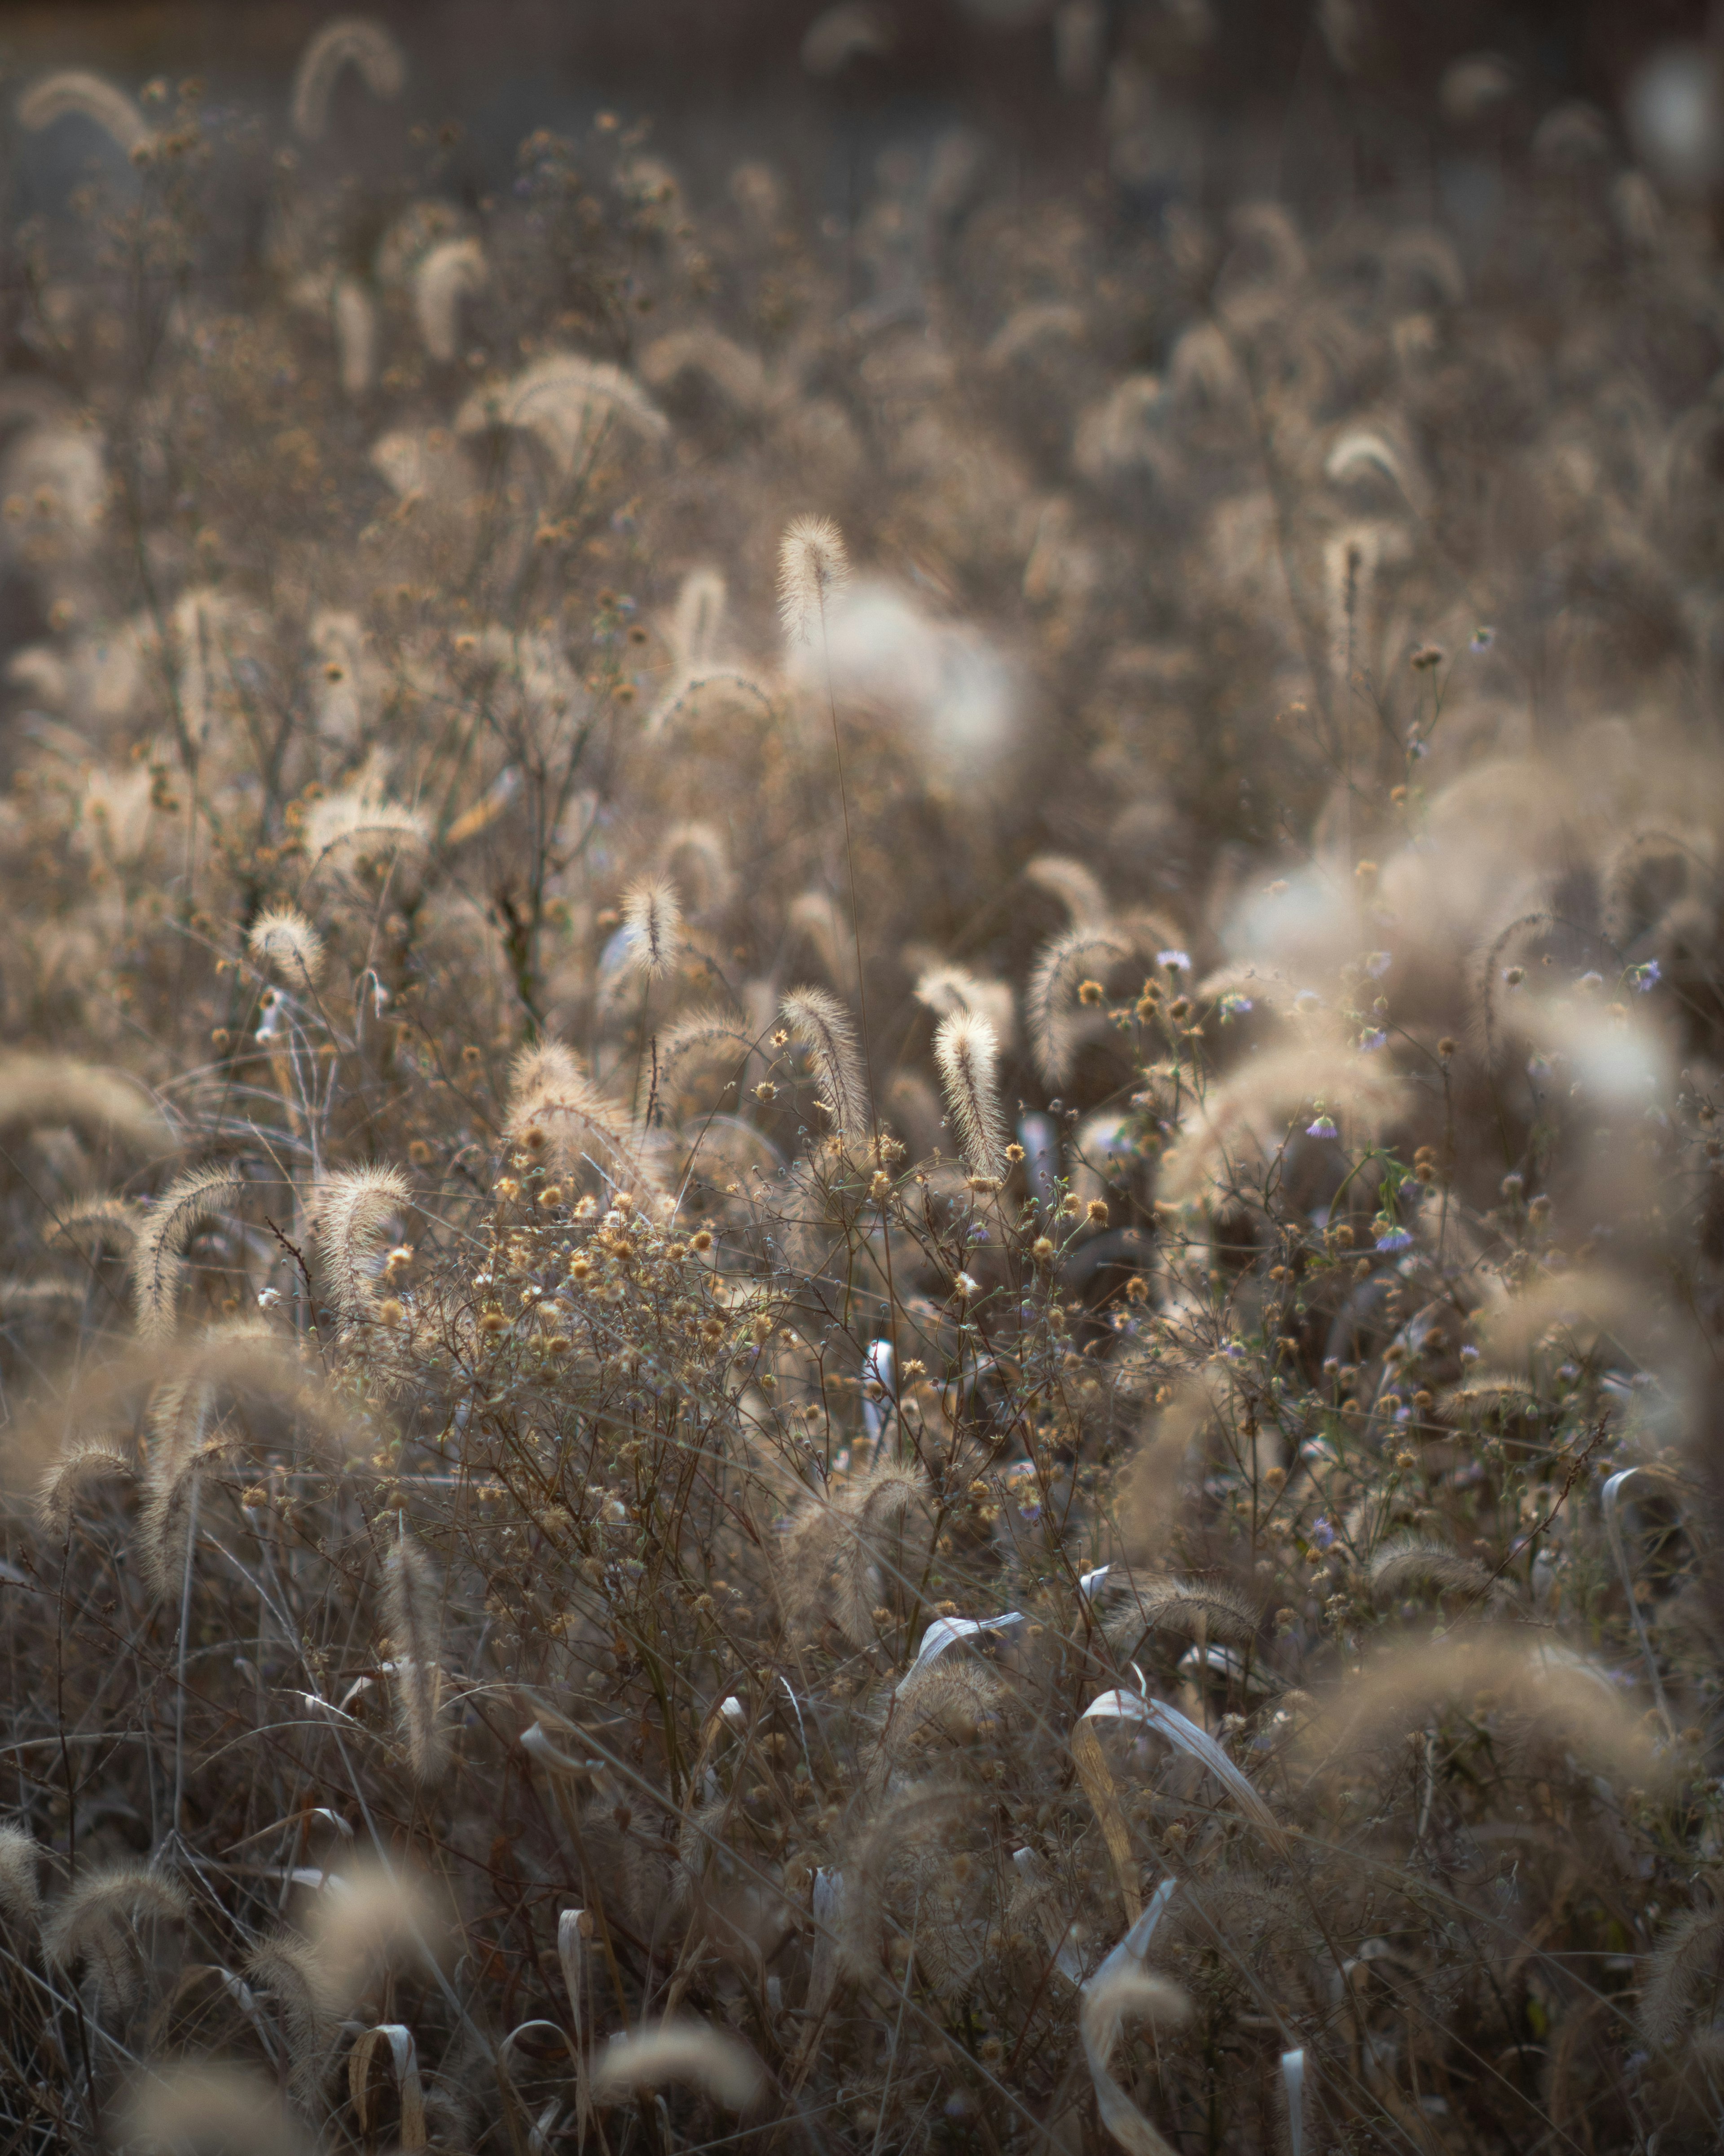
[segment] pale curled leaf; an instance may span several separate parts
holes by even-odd
[[[602,1764],[602,1761],[577,1758],[563,1749],[541,1722],[536,1722],[522,1732],[518,1741],[523,1748],[541,1762],[565,1774],[585,1774]],[[558,1735],[578,1733],[559,1730]]]
[[[1136,2156],[1172,2156],[1169,2146],[1112,2077],[1111,2062],[1126,2012],[1138,2014],[1158,2025],[1171,2025],[1183,2018],[1188,2010],[1183,1994],[1171,1984],[1147,1975],[1142,1959],[1178,1883],[1170,1878],[1161,1881],[1143,1912],[1080,1989],[1080,2031],[1102,2123],[1116,2141]]]
[[[1282,2053],[1280,2064],[1288,2109],[1288,2133],[1290,2156],[1304,2156],[1304,2096],[1306,2056],[1303,2046]]]
[[[823,1866],[814,1872],[810,1905],[815,1929],[811,1970],[805,2010],[812,2023],[817,2023],[828,2009],[839,1974],[838,1933],[842,1919],[844,1882],[840,1871]]]
[[[993,1618],[980,1620],[956,1617],[938,1618],[925,1630],[916,1655],[906,1676],[914,1675],[936,1660],[959,1640],[986,1633],[1010,1631],[1026,1622],[1024,1613],[1009,1610]],[[1079,1583],[1080,1593],[1090,1600],[1101,1592],[1112,1568],[1104,1565],[1080,1576]]]
[[[572,2011],[577,2039],[582,2034],[583,2027],[582,1996],[583,1951],[587,1921],[583,1909],[572,1908],[563,1910],[558,1917],[557,1953]]]
[[[1667,1734],[1674,1734],[1675,1726],[1663,1687],[1660,1673],[1636,1594],[1636,1586],[1623,1536],[1619,1510],[1623,1487],[1634,1475],[1649,1472],[1657,1475],[1660,1471],[1634,1466],[1614,1472],[1603,1485],[1602,1506],[1611,1547],[1651,1682],[1659,1714]]]
[[[387,2051],[392,2079],[399,2099],[398,2148],[405,2153],[425,2148],[428,2138],[423,2097],[413,2035],[403,2024],[382,2024],[360,2034],[349,2055],[349,2088],[362,2130],[368,2134],[372,2131],[371,2080],[374,2060]]]
[[[1140,1723],[1155,1730],[1178,1749],[1202,1763],[1232,1795],[1240,1809],[1278,1849],[1285,1846],[1282,1830],[1269,1806],[1215,1740],[1175,1708],[1138,1694],[1111,1690],[1099,1696],[1084,1712],[1082,1721],[1112,1719]]]

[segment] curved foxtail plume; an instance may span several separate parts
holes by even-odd
[[[770,690],[752,672],[721,657],[727,603],[726,580],[716,569],[699,568],[685,576],[664,630],[675,668],[670,680],[645,721],[645,733],[653,737],[685,716],[716,721],[730,712],[770,720],[774,708]]]
[[[504,1136],[505,1147],[543,1161],[560,1181],[578,1182],[594,1172],[617,1188],[638,1194],[659,1188],[659,1178],[651,1163],[644,1137],[628,1112],[591,1082],[570,1050],[557,1042],[546,1042],[523,1050],[514,1065]]]
[[[327,1976],[318,1958],[305,1941],[285,1933],[264,1938],[248,1955],[240,1971],[260,1998],[265,2015],[275,2021],[280,2045],[287,2058],[290,2090],[302,2111],[311,2110],[326,2071],[338,2021]]]
[[[1049,941],[1039,953],[1024,996],[1025,1024],[1038,1065],[1047,1080],[1056,1086],[1068,1079],[1082,1029],[1068,1004],[1083,972],[1093,966],[1112,966],[1131,955],[1135,940],[1122,928],[1079,925]]]
[[[59,1127],[68,1124],[100,1142],[119,1142],[140,1155],[167,1151],[176,1144],[173,1127],[141,1087],[118,1074],[62,1055],[18,1050],[0,1052],[0,1132],[43,1125]]]
[[[181,1576],[175,1569],[175,1557],[190,1558],[171,1546],[182,1507],[194,1491],[197,1476],[206,1465],[233,1450],[240,1440],[240,1425],[220,1408],[234,1400],[231,1378],[244,1374],[266,1382],[283,1351],[282,1336],[256,1316],[218,1321],[186,1359],[187,1374],[162,1383],[149,1405],[146,1457],[137,1535],[145,1573],[157,1592],[167,1594]],[[293,1396],[285,1386],[279,1398],[284,1406]],[[255,1358],[249,1373],[244,1367],[248,1358]]]
[[[386,1563],[383,1603],[385,1619],[390,1632],[398,1695],[413,1773],[423,1783],[436,1779],[448,1762],[448,1740],[439,1715],[442,1675],[439,1644],[441,1594],[428,1555],[409,1536],[403,1520]]]
[[[921,1781],[895,1791],[865,1820],[846,1855],[829,1914],[838,1920],[838,1948],[844,1966],[853,1977],[865,1983],[878,1975],[889,1912],[887,1901],[893,1869],[908,1851],[943,1840],[951,1830],[973,1814],[974,1799],[967,1791],[941,1782]]]
[[[1150,1629],[1203,1637],[1240,1649],[1249,1647],[1256,1637],[1260,1614],[1243,1596],[1223,1583],[1200,1582],[1171,1577],[1147,1581],[1134,1588],[1131,1600],[1121,1612],[1109,1616],[1105,1628],[1108,1636],[1121,1650],[1129,1651]]]
[[[15,1933],[34,1928],[39,1922],[42,1906],[38,1869],[43,1851],[34,1837],[21,1826],[9,1822],[0,1825],[0,1920]]]
[[[52,1276],[33,1278],[0,1274],[0,1323],[14,1324],[22,1322],[52,1323],[61,1318],[69,1318],[82,1308],[85,1288],[77,1281]]]
[[[1228,223],[1238,253],[1255,246],[1265,259],[1240,265],[1252,282],[1286,287],[1296,284],[1306,275],[1309,257],[1296,219],[1284,204],[1268,199],[1241,203],[1231,213]],[[1229,255],[1228,268],[1234,267],[1234,257]]]
[[[780,1591],[791,1625],[806,1626],[827,1615],[858,1648],[868,1646],[875,1636],[875,1610],[880,1601],[888,1546],[903,1536],[912,1508],[927,1499],[927,1484],[919,1471],[884,1461],[863,1481],[830,1500],[814,1496],[795,1515],[782,1546]]]
[[[660,869],[678,891],[686,894],[687,911],[697,921],[720,912],[733,896],[736,884],[726,839],[714,824],[702,820],[688,820],[671,827],[659,842],[658,858]]]
[[[236,1168],[222,1163],[192,1171],[177,1179],[156,1201],[148,1214],[132,1254],[136,1332],[141,1340],[163,1340],[177,1328],[185,1248],[198,1228],[230,1207],[243,1188],[243,1178]]]
[[[844,923],[838,908],[828,891],[814,890],[798,894],[791,902],[786,912],[786,927],[805,940],[830,980],[840,979],[844,971]]]
[[[1221,1194],[1234,1187],[1240,1175],[1259,1175],[1295,1137],[1300,1124],[1321,1104],[1344,1119],[1350,1142],[1368,1143],[1404,1110],[1410,1094],[1407,1080],[1381,1057],[1358,1053],[1337,1040],[1323,1048],[1300,1044],[1263,1050],[1211,1088],[1199,1111],[1193,1111],[1165,1156],[1158,1188],[1169,1203],[1185,1204]]]
[[[1494,1415],[1506,1418],[1536,1413],[1539,1403],[1537,1390],[1525,1379],[1511,1374],[1488,1372],[1463,1385],[1450,1388],[1439,1395],[1431,1412],[1437,1420],[1447,1425],[1467,1426]]]
[[[460,339],[460,311],[462,301],[480,295],[489,282],[489,270],[482,247],[475,238],[446,239],[430,249],[413,274],[413,303],[420,334],[430,358],[440,364],[452,364],[458,354]]]
[[[613,364],[564,352],[544,354],[501,388],[475,392],[461,407],[454,423],[457,434],[471,436],[497,428],[528,432],[542,447],[559,481],[567,480],[593,449],[600,435],[618,427],[646,444],[660,444],[669,436],[668,423],[639,383]]]
[[[269,909],[255,920],[247,938],[249,952],[258,963],[271,967],[295,986],[313,987],[321,976],[326,956],[322,938],[309,920],[295,906],[282,906]]]
[[[1373,1594],[1387,1601],[1419,1590],[1463,1594],[1476,1599],[1490,1594],[1495,1578],[1490,1568],[1446,1546],[1408,1535],[1399,1536],[1378,1548],[1369,1562],[1368,1574]]]
[[[723,575],[716,568],[702,567],[690,571],[683,579],[667,628],[667,634],[680,667],[690,672],[714,664],[719,657],[727,608],[727,587]]]
[[[362,853],[372,856],[428,847],[431,834],[428,821],[421,810],[383,798],[378,780],[370,773],[362,773],[351,784],[313,803],[303,825],[308,878],[331,859],[349,859]]]
[[[78,69],[61,70],[33,85],[18,102],[16,116],[26,129],[39,132],[63,117],[74,116],[86,119],[105,132],[122,151],[131,157],[151,141],[151,133],[137,106],[121,90],[95,74]]]
[[[958,1012],[944,1018],[936,1033],[934,1049],[949,1111],[956,1124],[966,1165],[974,1177],[999,1180],[1004,1177],[1007,1130],[998,1090],[998,1044],[994,1029],[986,1018],[974,1012]]]
[[[103,1481],[131,1477],[134,1470],[130,1457],[115,1440],[97,1436],[84,1436],[69,1440],[58,1459],[44,1476],[38,1494],[38,1509],[44,1524],[53,1533],[64,1534],[69,1527],[76,1501],[89,1486]]]
[[[69,1208],[44,1229],[44,1241],[49,1247],[75,1250],[92,1257],[105,1250],[126,1256],[135,1248],[146,1215],[137,1201],[111,1196],[86,1199]]]
[[[1111,910],[1100,881],[1085,865],[1066,855],[1040,855],[1031,860],[1024,870],[1024,877],[1065,906],[1072,927],[1080,929],[1104,928],[1111,916]]]
[[[1009,1047],[1015,1033],[1015,1009],[1011,989],[1004,982],[982,979],[961,965],[938,963],[926,967],[917,977],[913,990],[916,999],[938,1018],[971,1013],[985,1019],[993,1029],[999,1048]]]
[[[1374,478],[1393,488],[1416,512],[1423,513],[1428,495],[1406,444],[1390,439],[1388,432],[1378,428],[1348,426],[1338,433],[1322,467],[1326,479],[1339,487]]]
[[[1620,952],[1654,925],[1674,902],[1687,896],[1697,883],[1712,884],[1711,847],[1703,834],[1642,822],[1634,825],[1611,847],[1603,864],[1601,875],[1601,922],[1605,935]]]
[[[85,1362],[68,1387],[50,1391],[25,1413],[15,1414],[0,1466],[8,1488],[36,1487],[64,1459],[68,1431],[80,1438],[136,1428],[141,1418],[148,1421],[150,1471],[156,1468],[160,1445],[196,1427],[200,1416],[184,1404],[220,1397],[229,1408],[281,1432],[284,1445],[339,1458],[349,1434],[349,1409],[345,1403],[316,1380],[287,1332],[254,1317],[220,1320],[201,1332],[182,1330],[108,1360]]]
[[[377,1242],[393,1221],[412,1203],[411,1186],[404,1172],[393,1164],[372,1164],[335,1172],[312,1194],[306,1207],[308,1220],[316,1238],[322,1276],[343,1320],[357,1322],[374,1315],[377,1302],[376,1255]]]
[[[1049,347],[1081,346],[1086,339],[1086,323],[1080,308],[1059,302],[1030,303],[1015,309],[992,336],[983,354],[984,366],[997,371],[1005,370],[1026,357],[1038,353]]]
[[[343,276],[336,282],[331,296],[331,319],[336,352],[337,376],[343,394],[351,399],[361,398],[370,389],[377,372],[378,324],[376,304],[370,290],[357,277]]]
[[[748,714],[757,719],[770,719],[774,711],[772,697],[764,684],[743,668],[702,663],[678,680],[649,715],[644,729],[649,737],[656,735],[682,719],[714,720],[726,714]]]
[[[781,624],[787,644],[808,641],[814,624],[823,619],[829,602],[849,583],[850,572],[844,542],[839,526],[829,518],[806,515],[794,519],[783,532],[779,549],[778,593]]]
[[[50,1966],[70,1974],[81,1965],[105,2015],[124,2015],[137,2005],[147,1985],[147,1965],[139,1931],[146,1923],[174,1924],[184,1922],[189,1907],[184,1890],[169,1876],[136,1862],[122,1862],[80,1877],[57,1901],[43,1932],[43,1955]]]
[[[628,967],[650,982],[668,973],[676,963],[682,931],[681,911],[676,890],[665,878],[649,878],[635,883],[624,893],[622,904],[624,961]]]
[[[206,2056],[190,2062],[156,2063],[136,2075],[121,2112],[126,2146],[203,2152],[245,2151],[245,2156],[316,2156],[300,2123],[287,2113],[275,2083],[255,2069]]]
[[[686,373],[705,379],[733,411],[743,416],[759,413],[767,403],[767,370],[759,355],[740,346],[714,329],[700,328],[673,332],[655,341],[643,352],[639,365],[644,379],[655,389],[664,390]]]
[[[1655,1781],[1663,1769],[1647,1732],[1629,1700],[1580,1657],[1563,1658],[1505,1628],[1463,1631],[1452,1626],[1442,1638],[1382,1653],[1350,1676],[1301,1732],[1300,1747],[1317,1773],[1342,1759],[1357,1761],[1373,1748],[1392,1751],[1448,1702],[1474,1703],[1481,1692],[1491,1695],[1493,1712],[1503,1712],[1619,1784]]]
[[[731,2110],[742,2110],[752,2102],[765,2086],[765,2076],[754,2056],[733,2035],[704,2023],[685,2020],[668,2020],[604,2046],[593,2076],[593,2087],[600,2092],[655,2087],[665,2082],[686,2082],[701,2089]]]
[[[841,1139],[851,1143],[859,1140],[868,1119],[867,1093],[855,1030],[849,1016],[835,997],[821,988],[806,987],[793,990],[783,998],[779,1013],[793,1040],[808,1052],[823,1090],[823,1102]]]
[[[661,1036],[659,1044],[659,1070],[661,1086],[668,1091],[685,1065],[721,1056],[734,1067],[733,1075],[738,1074],[756,1047],[756,1040],[739,1015],[716,1008],[706,1008],[690,1014]]]
[[[1659,1938],[1642,1990],[1637,2020],[1644,2041],[1655,2050],[1675,2044],[1690,2035],[1696,2016],[1702,2008],[1713,2010],[1724,1966],[1724,1907],[1697,1909],[1666,1928]]]
[[[290,103],[290,121],[295,132],[308,143],[321,141],[326,131],[333,88],[342,69],[351,65],[357,70],[370,93],[379,100],[392,100],[400,95],[405,83],[405,61],[398,42],[382,23],[366,17],[338,18],[324,25],[306,45],[295,73]]]
[[[412,1874],[362,1861],[344,1866],[345,1892],[319,1892],[307,1916],[310,1943],[332,2010],[345,2011],[386,1967],[409,1967],[422,1974],[438,1927],[431,1901],[422,1882]]]

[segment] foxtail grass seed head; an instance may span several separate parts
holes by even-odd
[[[623,898],[622,909],[627,964],[649,982],[669,973],[676,962],[682,927],[680,908],[675,888],[662,879],[651,879],[633,886]]]
[[[436,1779],[448,1762],[448,1743],[440,1713],[442,1671],[439,1643],[441,1629],[441,1594],[427,1553],[410,1537],[403,1521],[385,1564],[383,1608],[393,1650],[396,1686],[414,1774],[422,1783]]]
[[[82,118],[105,132],[122,151],[136,158],[146,151],[151,132],[138,107],[123,92],[99,75],[80,69],[64,69],[39,80],[19,100],[16,109],[19,124],[30,131],[40,132],[69,115]]]
[[[307,143],[321,142],[327,131],[332,94],[341,72],[351,67],[357,73],[372,97],[386,101],[399,97],[405,84],[406,65],[402,49],[388,29],[372,18],[350,17],[331,19],[315,33],[301,55],[293,85],[290,111],[294,131]]]
[[[850,571],[844,541],[838,526],[829,517],[801,515],[787,526],[780,542],[778,562],[778,598],[781,629],[787,645],[808,642],[816,627],[823,624],[829,603],[849,583]]]
[[[1007,1128],[999,1096],[998,1079],[998,1040],[993,1028],[983,1016],[968,1011],[955,1013],[942,1019],[935,1037],[935,1053],[949,1111],[958,1131],[964,1158],[973,1176],[997,1183],[1003,1177]]]
[[[779,1011],[792,1040],[807,1052],[819,1086],[822,1103],[839,1137],[853,1143],[862,1137],[868,1116],[865,1082],[855,1029],[849,1014],[836,998],[824,989],[810,987],[793,990],[783,998]]]

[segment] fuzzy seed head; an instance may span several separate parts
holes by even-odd
[[[778,591],[781,625],[787,644],[808,642],[814,625],[823,620],[829,601],[849,583],[850,571],[844,542],[838,526],[829,518],[804,515],[792,521],[782,536],[779,552]]]
[[[326,957],[323,942],[315,927],[299,910],[290,906],[270,909],[259,916],[248,936],[248,947],[255,962],[272,967],[292,983],[313,985],[321,976]]]
[[[676,962],[682,928],[681,912],[677,892],[667,880],[655,877],[637,882],[626,891],[622,902],[626,964],[649,982],[669,973]]]

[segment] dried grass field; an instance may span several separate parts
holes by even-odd
[[[1220,3],[966,0],[971,33],[1047,75],[1059,154],[1024,155],[1008,112],[916,104],[890,72],[910,18],[880,4],[802,9],[784,50],[827,131],[725,128],[595,96],[486,160],[427,89],[408,18],[323,21],[269,94],[32,60],[0,84],[0,2147],[23,2156],[670,2155],[962,2156],[1699,2156],[1724,2138],[1724,1430],[1718,1362],[1724,1306],[1724,84],[1712,44],[1650,46],[1598,95],[1557,94],[1529,46],[1397,57],[1395,10],[1335,0],[1296,20],[1299,95],[1375,116],[1337,161],[1261,153],[1211,97],[1237,32]]]

